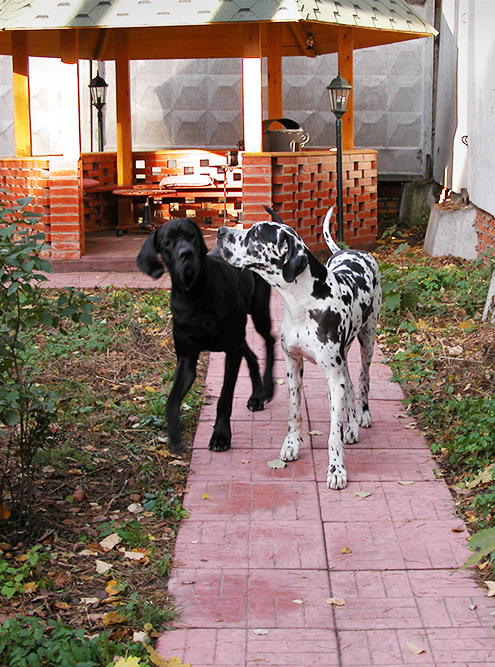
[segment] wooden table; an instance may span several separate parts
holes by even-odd
[[[138,186],[116,188],[111,192],[118,197],[118,220],[117,235],[121,235],[126,230],[136,226],[134,202],[138,199],[145,199],[141,227],[153,226],[152,205],[152,199],[160,199],[167,202],[190,203],[188,200],[213,202],[216,198],[217,203],[222,203],[226,206],[227,200],[234,201],[242,200],[242,190],[224,189],[223,184],[221,187],[207,186],[195,188],[182,188],[168,189],[136,185]]]

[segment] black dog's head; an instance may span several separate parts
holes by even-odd
[[[150,234],[149,238],[144,243],[137,258],[138,267],[144,272],[156,279],[162,276],[164,272],[164,268],[158,257],[160,255],[169,271],[174,285],[188,291],[197,281],[201,270],[201,261],[208,251],[201,231],[197,224],[190,218],[172,219]]]

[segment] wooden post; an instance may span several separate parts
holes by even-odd
[[[131,116],[129,49],[129,30],[115,30],[116,86],[117,144],[117,185],[131,185],[133,180],[132,157],[132,139]]]
[[[243,86],[243,107],[244,139],[245,151],[253,153],[262,152],[262,81],[261,46],[260,23],[249,23],[244,26]]]
[[[338,32],[338,63],[340,75],[347,80],[350,85],[353,86],[353,32],[351,27],[339,27]],[[354,150],[354,118],[353,89],[351,89],[349,97],[347,110],[342,119],[342,144],[343,150]]]
[[[283,117],[283,90],[281,46],[281,23],[268,23],[267,30],[267,63],[268,85],[268,117],[272,119]]]
[[[63,155],[68,158],[79,160],[81,143],[80,136],[79,78],[78,59],[78,31],[72,30],[60,30],[60,38],[62,66],[61,70],[63,79],[62,86],[63,93],[61,98],[62,110],[62,126],[61,130]]]
[[[27,157],[32,156],[30,108],[28,39],[26,31],[14,31],[11,33],[13,66],[14,123],[15,153],[17,157]]]

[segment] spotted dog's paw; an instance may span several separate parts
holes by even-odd
[[[344,436],[344,442],[347,444],[353,444],[358,442],[359,429],[356,423],[354,426],[349,425],[345,431]]]
[[[372,420],[371,415],[368,409],[367,409],[358,415],[359,425],[365,428],[369,428],[372,424]]]
[[[280,452],[279,458],[284,461],[290,461],[298,459],[299,450],[302,438],[292,434],[288,434],[286,437],[283,445]]]
[[[327,471],[327,487],[335,490],[344,489],[347,485],[347,472],[343,466],[334,464],[330,464]]]

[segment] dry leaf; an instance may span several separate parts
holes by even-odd
[[[132,504],[128,506],[127,510],[131,513],[135,514],[142,513],[144,508],[143,507],[140,503],[132,503]]]
[[[282,385],[284,384],[284,380],[282,379],[276,379],[275,382],[277,385]]]
[[[344,606],[346,605],[346,601],[342,598],[336,597],[333,597],[326,599],[325,602],[330,605],[340,606]]]
[[[491,597],[495,596],[495,581],[485,581],[486,586],[487,584],[488,592],[488,596]]]
[[[252,632],[254,632],[254,634],[259,636],[264,635],[266,635],[270,632],[266,629],[256,629]]]
[[[424,649],[408,641],[407,640],[406,645],[408,649],[412,654],[417,655],[424,653],[426,653]]]
[[[104,574],[110,570],[113,566],[113,565],[97,559],[96,564],[96,570],[98,574]]]
[[[123,617],[120,613],[113,611],[103,614],[102,621],[105,626],[117,625],[126,623],[129,619],[127,617]]]
[[[147,554],[140,551],[126,551],[123,549],[121,550],[125,557],[131,560],[139,561],[144,559],[145,557],[146,559]]]
[[[324,433],[318,430],[313,430],[308,432],[309,435],[324,435]]]
[[[356,495],[361,498],[366,498],[372,495],[371,492],[367,492],[363,491],[364,492],[357,492]]]
[[[301,599],[294,599],[296,600],[292,600],[292,602],[299,605],[304,604],[305,601]]]
[[[99,542],[100,546],[107,551],[109,551],[122,542],[122,538],[116,533],[112,533],[114,534],[109,535]]]
[[[415,483],[412,481],[407,481],[404,480],[397,482],[402,485],[412,485]]]
[[[208,499],[210,498],[209,494],[205,493],[202,494],[202,499]]]
[[[269,460],[267,464],[269,468],[274,469],[281,469],[285,468],[287,464],[283,461],[279,459],[275,459],[275,460],[270,461]]]
[[[83,490],[80,486],[77,486],[73,494],[72,495],[73,500],[76,502],[81,503],[86,497],[86,495]]]
[[[80,599],[80,604],[83,604],[87,606],[96,606],[100,603],[100,599],[97,597],[84,597]]]
[[[489,483],[493,481],[493,476],[495,472],[495,464],[491,464],[491,465],[487,467],[468,483],[466,485],[466,489],[472,489],[481,483]]]
[[[189,465],[188,464],[187,461],[179,460],[180,459],[176,459],[172,461],[171,460],[170,465],[177,466],[185,467]]]
[[[412,430],[416,429],[417,423],[415,422],[410,422],[404,426],[404,428]]]
[[[107,583],[107,585],[105,588],[105,592],[106,592],[108,596],[113,597],[119,595],[122,589],[120,585],[116,580],[112,579]]]
[[[147,651],[150,659],[152,663],[158,667],[191,667],[190,664],[183,663],[181,659],[176,656],[171,657],[165,660],[163,657],[159,655],[155,649],[151,646],[145,645]]]
[[[344,547],[340,549],[340,552],[343,554],[348,554],[352,553],[352,551],[351,549],[347,547]]]
[[[10,512],[3,502],[0,505],[0,519],[3,520],[8,520],[10,517]]]
[[[36,592],[38,586],[36,582],[29,582],[23,584],[23,590],[25,594],[30,594]]]

